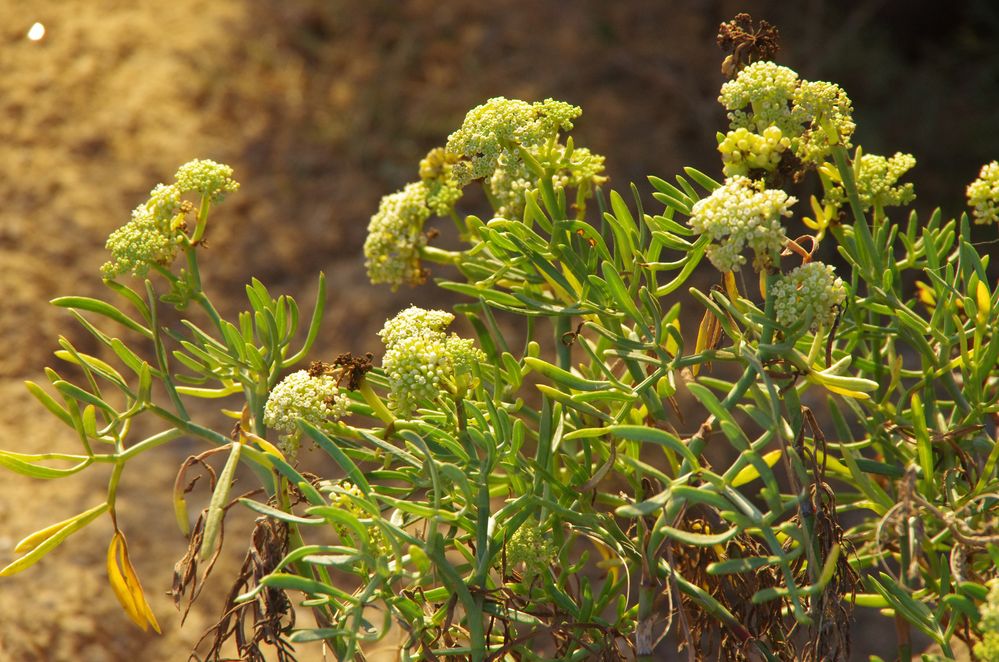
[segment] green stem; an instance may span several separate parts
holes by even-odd
[[[389,425],[395,422],[396,418],[384,403],[384,402],[372,388],[366,379],[362,379],[357,391],[361,394],[365,401],[373,410],[380,420]]]
[[[114,456],[119,462],[124,462],[139,454],[169,442],[182,436],[186,433],[182,430],[175,427],[151,436],[137,443],[120,453]]]
[[[854,233],[857,240],[858,262],[866,271],[865,280],[872,282],[880,282],[880,278],[875,276],[881,273],[883,268],[881,258],[875,247],[868,222],[861,205],[852,167],[849,165],[846,149],[841,145],[837,145],[832,148],[832,154],[846,192],[854,221]]]
[[[459,263],[463,255],[463,252],[454,251],[450,251],[429,246],[425,246],[420,249],[420,255],[421,259],[438,264],[455,265]]]

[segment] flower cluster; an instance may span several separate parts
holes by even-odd
[[[429,209],[439,216],[445,216],[453,210],[456,203],[462,196],[462,190],[454,176],[454,166],[458,161],[458,157],[448,152],[443,148],[438,147],[432,150],[419,163],[419,173],[421,180],[426,185],[426,203]]]
[[[983,632],[983,640],[974,646],[974,653],[976,657],[984,662],[999,662],[999,579],[993,579],[989,584],[990,588],[986,603],[981,606],[980,613],[981,619],[978,624]]]
[[[982,167],[978,178],[967,187],[968,205],[973,208],[973,215],[976,224],[986,224],[999,223],[999,162],[994,161]]]
[[[501,157],[506,157],[510,161],[519,161],[518,147],[530,148],[537,147],[556,141],[559,132],[572,130],[573,122],[582,112],[580,108],[567,103],[550,99],[534,103],[497,97],[469,111],[461,127],[449,136],[446,151],[464,158],[462,162],[456,164],[455,173],[459,182],[465,186],[469,181],[491,177]]]
[[[512,568],[523,567],[525,580],[530,581],[535,577],[547,570],[552,561],[554,553],[549,534],[541,530],[540,524],[535,520],[531,518],[517,529],[506,542],[506,562],[508,567]]]
[[[378,210],[371,218],[368,227],[368,233],[364,246],[365,263],[371,283],[385,283],[396,289],[403,284],[417,285],[424,282],[426,275],[420,260],[420,249],[426,245],[427,239],[422,227],[432,211],[427,205],[427,187],[422,181],[409,184],[401,190],[383,197]]]
[[[371,514],[358,504],[358,500],[366,499],[363,491],[355,484],[347,480],[342,480],[334,484],[330,482],[324,482],[321,486],[328,496],[332,506],[348,513],[359,519],[371,518]],[[378,526],[371,526],[366,528],[369,540],[374,548],[383,554],[389,551],[389,546]],[[347,539],[350,534],[350,529],[344,525],[336,524],[335,529],[342,540]]]
[[[801,265],[776,281],[768,295],[773,297],[774,309],[777,321],[786,328],[792,328],[807,321],[811,330],[817,330],[820,326],[829,327],[835,319],[838,309],[846,300],[846,289],[842,280],[836,276],[833,267],[819,262],[812,262]]]
[[[179,228],[170,221],[164,221],[145,205],[141,205],[132,212],[131,220],[111,233],[106,242],[106,249],[111,253],[112,259],[101,266],[102,275],[109,279],[127,273],[143,277],[153,265],[166,265],[172,262],[178,252],[182,234]]]
[[[239,187],[239,183],[232,179],[233,171],[231,167],[211,160],[192,160],[179,168],[175,175],[176,187],[182,192],[196,192],[209,198],[212,204],[217,204],[222,201],[226,193],[235,192]]]
[[[803,162],[818,165],[828,157],[832,146],[840,144],[848,147],[856,126],[852,119],[852,103],[842,88],[835,84],[819,81],[802,81],[795,91],[793,102],[793,112],[805,126],[796,147],[796,154]]]
[[[784,136],[780,128],[776,126],[769,126],[760,134],[756,134],[743,127],[732,130],[721,139],[717,150],[721,153],[723,164],[723,173],[727,176],[748,176],[751,170],[761,170],[772,173],[779,164],[783,154],[791,145],[790,139]]]
[[[436,400],[445,388],[453,384],[456,377],[470,372],[474,364],[485,359],[484,354],[473,345],[473,341],[461,338],[455,334],[447,335],[444,330],[454,319],[452,314],[438,310],[426,310],[412,306],[386,322],[379,334],[387,348],[382,363],[390,385],[390,407],[402,416],[410,415],[421,402]]]
[[[689,223],[696,233],[708,235],[714,243],[708,246],[706,253],[713,265],[721,272],[737,271],[747,262],[742,253],[747,244],[755,253],[754,267],[758,270],[767,267],[771,262],[771,255],[780,250],[786,238],[780,217],[790,215],[790,208],[797,200],[783,191],[775,189],[765,189],[761,184],[740,176],[727,178],[723,185],[693,206]]]
[[[800,132],[800,123],[792,114],[790,105],[799,81],[798,74],[791,69],[768,61],[759,61],[744,67],[735,79],[727,82],[721,88],[719,102],[727,109],[732,129],[744,128],[761,135],[769,126],[777,126],[785,136],[797,136]]]
[[[841,144],[848,147],[855,127],[852,117],[852,105],[844,90],[835,84],[800,80],[795,71],[771,62],[759,61],[742,68],[737,77],[722,86],[719,101],[728,111],[732,130],[743,129],[762,136],[768,128],[775,127],[781,131],[782,137],[787,138],[796,156],[803,162],[817,165],[828,156],[832,145]]]
[[[859,164],[855,167],[856,185],[861,206],[865,212],[872,207],[882,209],[889,206],[898,206],[910,203],[915,197],[913,183],[898,184],[898,180],[917,163],[911,154],[897,153],[891,157],[869,154],[861,154]],[[829,190],[823,202],[838,207],[846,203],[847,195],[840,182]]]
[[[179,168],[175,175],[175,184],[158,184],[151,192],[148,200],[134,209],[129,222],[112,232],[105,244],[113,259],[100,267],[105,278],[113,278],[126,273],[143,277],[153,265],[170,265],[184,240],[186,227],[185,216],[192,207],[191,203],[182,200],[182,194],[196,192],[208,197],[212,204],[220,202],[226,193],[238,190],[239,185],[232,177],[233,172],[231,167],[208,160],[192,160]]]
[[[268,427],[283,433],[281,451],[292,457],[297,450],[300,434],[296,423],[300,419],[314,425],[318,425],[328,420],[337,420],[346,415],[350,401],[337,385],[336,377],[327,373],[313,374],[305,370],[300,370],[289,375],[274,387],[267,400],[264,412],[264,422]]]

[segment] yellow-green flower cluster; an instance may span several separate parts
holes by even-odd
[[[736,77],[722,86],[719,101],[728,111],[732,131],[742,128],[762,136],[769,127],[779,128],[783,138],[787,138],[794,153],[802,162],[818,165],[828,156],[832,145],[841,144],[848,147],[855,128],[852,118],[852,104],[843,90],[835,84],[800,80],[796,72],[772,62],[758,61],[743,68]]]
[[[738,271],[747,259],[741,254],[747,245],[755,252],[754,267],[759,270],[771,264],[771,256],[780,250],[786,238],[780,217],[791,215],[790,208],[797,200],[781,190],[764,188],[762,184],[740,176],[727,178],[723,185],[693,206],[689,223],[696,233],[709,235],[713,243],[708,246],[706,254],[714,266],[721,272]]]
[[[346,415],[350,401],[347,395],[341,391],[334,376],[327,374],[312,375],[307,370],[300,370],[289,375],[276,385],[269,395],[264,412],[264,423],[270,428],[283,433],[282,442],[279,446],[286,455],[293,456],[297,450],[299,437],[297,422],[300,419],[316,426],[330,420],[338,420]]]
[[[496,168],[484,184],[493,205],[496,216],[508,219],[517,219],[522,217],[525,206],[525,193],[535,188],[534,179],[526,164],[519,158],[515,160],[506,155],[502,155],[498,160]]]
[[[355,484],[347,480],[342,480],[335,484],[325,483],[324,490],[328,495],[331,505],[354,516],[359,519],[366,519],[371,518],[371,513],[358,504],[357,500],[365,498],[363,491]],[[371,545],[381,553],[385,553],[389,549],[381,530],[376,526],[371,526],[366,528]],[[349,535],[349,529],[342,525],[335,525],[335,529],[342,539],[347,539]]]
[[[796,136],[800,134],[800,122],[792,116],[791,103],[799,81],[798,74],[791,69],[768,61],[759,61],[744,67],[736,78],[723,84],[718,101],[727,109],[732,129],[745,128],[760,135],[770,126],[777,126],[785,136]]]
[[[454,176],[454,166],[459,160],[457,156],[448,152],[443,148],[438,147],[430,151],[425,158],[420,161],[419,172],[421,180],[426,185],[426,204],[433,213],[439,216],[446,216],[453,210],[456,203],[462,196],[462,190]]]
[[[525,194],[536,187],[536,178],[522,159],[504,153],[498,160],[496,170],[484,183],[487,191],[495,207],[495,212],[498,217],[509,219],[518,219],[522,217],[525,209]],[[574,148],[568,159],[564,157],[568,150],[562,145],[555,145],[546,159],[555,171],[552,177],[553,187],[575,188],[598,185],[607,179],[603,175],[605,158],[601,155],[595,154],[586,148]]]
[[[107,240],[106,247],[113,257],[100,268],[105,278],[113,278],[125,273],[144,276],[153,265],[170,265],[184,240],[185,214],[190,205],[182,200],[182,194],[193,192],[207,196],[212,204],[220,202],[226,193],[238,190],[239,185],[232,177],[233,172],[231,167],[208,160],[192,160],[178,169],[173,185],[159,184],[150,192],[149,200],[134,209],[130,221],[113,232]]]
[[[541,530],[540,524],[535,519],[531,518],[520,526],[506,542],[506,562],[508,568],[523,568],[525,580],[530,581],[538,575],[547,571],[554,557],[554,551],[548,534]]]
[[[222,201],[226,193],[235,192],[239,187],[239,183],[232,179],[233,171],[231,167],[211,160],[192,160],[179,168],[175,175],[176,186],[182,193],[191,192],[196,192],[208,197],[213,205]]]
[[[898,184],[898,180],[917,163],[911,154],[897,153],[891,157],[872,154],[862,154],[858,165],[855,169],[856,185],[861,206],[865,212],[873,206],[882,209],[889,206],[896,206],[908,204],[915,198],[913,183]],[[845,205],[848,199],[843,184],[839,183],[831,188],[823,202],[837,206]]]
[[[982,167],[978,178],[967,187],[968,205],[973,208],[973,216],[976,224],[988,224],[999,223],[999,162],[994,161]]]
[[[783,153],[791,146],[791,142],[777,126],[769,126],[760,134],[753,133],[743,126],[728,132],[719,143],[718,150],[721,154],[723,163],[723,173],[727,176],[748,176],[751,170],[761,170],[772,173],[779,164]]]
[[[848,147],[856,126],[852,119],[852,103],[842,88],[835,84],[819,81],[802,81],[795,91],[792,112],[805,126],[795,148],[796,155],[804,162],[818,165],[830,155],[832,146],[840,144]]]
[[[819,262],[810,262],[799,266],[775,282],[767,296],[773,297],[774,309],[777,321],[787,329],[809,321],[809,328],[814,331],[821,326],[828,328],[834,321],[839,307],[846,301],[846,289],[842,280],[836,276],[833,267]]]
[[[986,603],[981,606],[979,626],[983,633],[983,639],[975,645],[973,650],[976,658],[984,662],[999,662],[999,579],[994,579],[989,582],[990,588]]]
[[[455,334],[447,335],[445,329],[453,320],[453,315],[444,311],[423,309],[412,306],[387,322],[379,334],[387,348],[382,363],[390,385],[389,403],[392,409],[402,416],[410,415],[420,403],[436,400],[446,388],[454,382],[455,377],[471,370],[474,364],[484,359],[484,354],[473,345],[473,341],[461,338]]]
[[[534,103],[497,97],[469,111],[461,127],[449,136],[446,148],[448,152],[460,156],[463,160],[455,165],[455,176],[462,187],[470,181],[491,177],[497,166],[501,156],[506,156],[509,161],[519,161],[518,146],[530,149],[556,140],[559,132],[572,130],[573,122],[582,112],[580,108],[567,103],[550,99]]]
[[[364,245],[367,273],[372,283],[387,283],[395,290],[402,284],[418,285],[425,281],[425,273],[421,265],[420,250],[426,245],[427,239],[422,227],[432,211],[427,205],[427,188],[423,182],[415,182],[407,185],[401,190],[383,197],[378,210],[371,218],[368,227],[368,234]]]
[[[113,257],[100,268],[105,278],[114,278],[125,273],[131,273],[140,277],[145,275],[151,266],[157,264],[166,265],[172,262],[178,252],[180,236],[178,232],[172,229],[170,223],[161,222],[144,204],[133,210],[131,220],[111,233],[106,242],[106,248]]]
[[[183,237],[184,215],[181,198],[181,189],[176,185],[158,184],[151,192],[148,200],[134,209],[129,222],[112,232],[106,243],[106,249],[111,252],[112,260],[104,264],[101,269],[105,278],[113,278],[127,272],[143,277],[154,264],[168,265],[175,257]]]

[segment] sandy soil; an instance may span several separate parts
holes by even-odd
[[[723,118],[714,100],[720,79],[712,35],[717,24],[745,2],[580,2],[496,0],[492,2],[222,1],[9,0],[0,4],[0,333],[0,446],[25,452],[75,448],[72,435],[32,400],[20,382],[40,377],[60,334],[90,352],[95,346],[66,313],[44,302],[62,294],[99,295],[104,240],[154,184],[192,157],[212,158],[232,164],[243,187],[214,216],[204,276],[225,314],[241,309],[243,286],[252,274],[307,305],[315,290],[315,272],[325,270],[333,285],[327,323],[317,349],[319,356],[376,349],[374,333],[388,314],[411,302],[442,301],[430,288],[393,294],[366,285],[360,251],[368,218],[381,196],[415,177],[416,161],[458,124],[465,110],[492,96],[565,98],[584,107],[577,141],[609,156],[610,172],[618,186],[651,173],[667,175],[687,164],[717,171],[711,145]],[[789,34],[786,60],[807,76],[825,75],[847,83],[874,149],[905,149],[932,160],[916,189],[936,194],[949,189],[952,202],[981,162],[999,155],[999,140],[984,109],[996,107],[996,56],[985,57],[988,3],[968,3],[971,10],[940,17],[897,16],[885,8],[839,16],[831,3],[813,1],[792,17],[781,17],[781,2],[756,3]],[[185,543],[173,523],[168,486],[189,446],[152,453],[127,471],[119,508],[132,555],[165,635],[145,635],[128,622],[108,589],[102,566],[111,525],[99,520],[30,571],[0,582],[0,660],[179,660],[185,657],[220,605],[210,589],[183,629],[165,593]],[[0,506],[0,566],[23,535],[100,501],[107,476],[90,473],[44,485],[5,473]],[[246,531],[234,526],[218,576],[232,570],[242,556]],[[39,43],[24,38],[33,21],[43,22],[48,33]],[[877,70],[864,66],[864,56],[880,58]],[[969,146],[959,155],[946,150],[947,143]]]

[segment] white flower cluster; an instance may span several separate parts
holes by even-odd
[[[368,233],[364,246],[365,263],[371,283],[387,283],[395,290],[402,284],[418,285],[424,282],[426,275],[421,265],[420,249],[426,245],[427,238],[423,230],[424,223],[431,214],[427,202],[427,187],[422,181],[408,184],[401,190],[383,197],[378,210],[371,218],[368,227]]]
[[[999,162],[994,161],[982,167],[978,178],[967,187],[968,205],[973,208],[974,220],[976,224],[990,224],[999,223]]]
[[[230,166],[210,160],[192,160],[179,168],[175,175],[176,187],[182,192],[196,192],[209,197],[214,205],[222,201],[226,193],[235,192],[239,187],[239,183],[232,179],[233,170]]]
[[[797,200],[779,189],[765,189],[762,185],[741,176],[727,178],[725,183],[709,196],[694,204],[689,222],[691,227],[699,234],[707,234],[714,243],[708,246],[706,253],[713,265],[721,272],[738,271],[747,259],[741,254],[748,245],[755,253],[754,267],[758,270],[769,266],[772,255],[781,249],[786,238],[781,221],[781,216],[791,216],[790,208]]]
[[[778,127],[783,137],[788,138],[795,155],[805,163],[818,164],[828,156],[832,145],[841,144],[848,147],[855,128],[852,118],[852,104],[843,89],[833,83],[799,80],[797,72],[769,61],[757,61],[743,68],[736,78],[722,85],[719,101],[728,111],[732,131],[742,128],[761,136],[770,127]]]
[[[455,376],[471,370],[471,365],[485,358],[483,353],[474,347],[472,340],[461,338],[455,334],[447,335],[444,330],[455,318],[448,312],[437,310],[426,310],[411,306],[387,322],[379,334],[387,347],[382,363],[390,385],[390,407],[404,417],[411,414],[421,402],[437,400],[444,388],[446,380],[453,380]]]
[[[772,173],[779,164],[783,153],[790,147],[791,142],[776,125],[765,128],[762,134],[756,134],[743,127],[728,132],[719,144],[718,149],[722,156],[723,172],[726,176],[747,176],[751,170],[761,170]]]
[[[292,455],[297,448],[298,430],[296,422],[300,419],[314,425],[318,425],[328,420],[338,420],[347,414],[349,399],[339,388],[335,377],[328,374],[312,374],[305,370],[300,370],[289,375],[274,387],[267,400],[264,413],[264,422],[268,427],[286,434],[284,438],[286,444],[281,450]]]
[[[820,326],[828,327],[834,322],[838,307],[843,305],[846,298],[846,288],[842,280],[836,276],[833,267],[819,262],[810,262],[800,266],[780,278],[767,295],[773,297],[775,314],[778,322],[787,329],[810,320],[810,329],[814,331]]]

